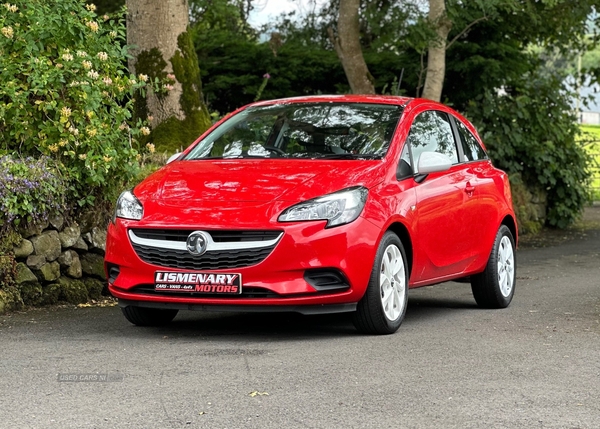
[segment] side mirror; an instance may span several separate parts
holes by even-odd
[[[417,166],[417,173],[420,175],[426,175],[431,173],[442,172],[448,170],[452,165],[452,160],[447,156],[443,154],[435,152],[424,152],[420,154]]]
[[[182,154],[180,153],[176,153],[167,159],[166,165],[176,160]]]

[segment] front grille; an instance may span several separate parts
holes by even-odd
[[[154,289],[154,285],[148,284],[138,286],[128,291],[131,293],[137,293],[146,295],[161,296],[168,296],[192,298],[216,298],[237,299],[244,298],[242,299],[263,298],[280,298],[280,295],[270,290],[258,287],[248,286],[243,286],[241,294],[234,295],[212,294],[189,292],[179,292],[157,291]]]
[[[208,270],[231,269],[245,267],[258,264],[264,260],[274,249],[275,245],[263,248],[255,249],[218,251],[208,252],[199,256],[195,256],[186,251],[169,249],[162,249],[131,243],[138,256],[144,261],[151,264],[164,267],[194,270]]]
[[[274,240],[280,235],[281,231],[246,231],[216,230],[203,230],[210,234],[214,242],[234,242],[257,241],[263,241]],[[180,230],[158,229],[137,229],[131,229],[138,237],[147,239],[185,242],[190,234],[197,230]]]

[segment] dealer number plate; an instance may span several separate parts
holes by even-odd
[[[157,271],[155,274],[155,290],[169,292],[182,292],[204,294],[239,295],[242,291],[242,283],[241,274],[237,273],[195,272],[179,272]]]

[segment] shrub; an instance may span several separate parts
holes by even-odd
[[[66,210],[65,201],[66,186],[64,180],[59,176],[50,159],[46,157],[36,159],[29,157],[25,159],[14,159],[9,156],[0,156],[0,231],[6,231],[11,223],[17,225],[22,222],[31,222],[46,221],[50,215]]]
[[[510,173],[520,173],[525,184],[531,189],[544,189],[547,193],[547,222],[550,226],[565,228],[575,221],[590,198],[588,191],[589,187],[591,158],[577,141],[579,130],[576,119],[569,104],[569,95],[561,81],[553,77],[544,77],[528,75],[503,96],[488,90],[467,108],[467,114],[477,126],[495,164]]]
[[[93,5],[86,5],[79,0],[18,0],[14,5],[7,3],[0,5],[0,150],[25,156],[46,156],[52,158],[67,185],[67,200],[82,206],[99,203],[114,196],[137,171],[136,136],[149,131],[142,122],[131,124],[132,99],[130,94],[144,86],[144,75],[137,79],[126,75],[125,25],[122,17],[96,16]]]

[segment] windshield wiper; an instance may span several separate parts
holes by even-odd
[[[381,157],[380,155],[370,154],[359,154],[345,153],[340,154],[323,154],[316,157],[313,159],[380,159]]]

